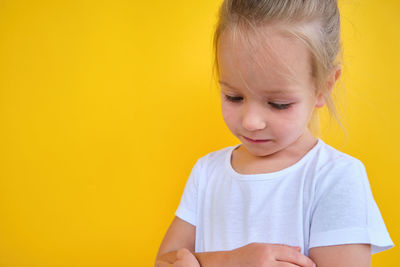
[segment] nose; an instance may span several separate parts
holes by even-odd
[[[246,107],[244,107],[244,110],[242,120],[242,127],[249,131],[254,131],[264,129],[267,125],[264,117],[266,112],[262,110],[262,107],[257,107],[259,106],[252,104],[254,105],[246,105]]]

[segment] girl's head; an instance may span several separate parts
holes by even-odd
[[[337,118],[334,104],[331,98],[331,91],[340,73],[341,46],[340,41],[340,18],[336,0],[225,0],[220,7],[218,24],[214,36],[215,65],[221,88],[222,106],[223,117],[228,127],[242,142],[246,142],[245,136],[255,139],[270,139],[276,142],[276,148],[288,145],[308,133],[317,132],[318,122],[316,109],[327,104],[330,113]]]

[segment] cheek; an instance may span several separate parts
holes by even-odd
[[[295,109],[291,110],[291,111],[274,116],[273,120],[270,120],[270,124],[273,123],[273,128],[275,132],[288,134],[292,133],[297,130],[295,129],[301,128],[304,123],[303,119],[304,115],[305,114],[302,114],[300,110]]]
[[[291,132],[292,132],[295,127],[295,123],[297,122],[290,119],[284,119],[280,118],[282,119],[276,119],[275,118],[273,126],[271,123],[273,122],[269,122],[272,127],[269,128],[272,130],[277,134],[287,134]]]
[[[228,126],[228,127],[234,123],[235,119],[237,119],[237,117],[234,111],[235,111],[231,106],[226,104],[227,103],[222,103],[221,107],[222,115],[223,119]]]

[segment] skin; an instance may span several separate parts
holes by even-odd
[[[170,263],[165,261],[160,261],[162,260],[157,261],[155,265],[157,267],[200,267],[200,265],[196,258],[189,250],[185,248],[182,248],[177,251],[176,258],[177,258],[175,262],[174,263]]]
[[[222,34],[218,46],[218,57],[220,77],[222,116],[228,128],[243,144],[232,153],[232,166],[239,172],[244,174],[273,172],[292,165],[308,152],[317,142],[307,126],[315,107],[323,107],[324,103],[322,95],[316,95],[313,81],[310,75],[311,71],[310,56],[308,49],[298,40],[284,35],[274,29],[268,29],[272,33],[267,37],[249,37],[258,39],[255,43],[266,43],[272,47],[262,46],[252,49],[243,38],[232,41],[232,35],[229,31]],[[269,139],[269,142],[253,144],[244,137],[259,140]],[[291,104],[285,109],[278,109],[277,104]],[[289,65],[292,69],[292,73],[285,67]],[[226,99],[227,95],[231,100]]]

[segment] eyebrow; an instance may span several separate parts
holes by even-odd
[[[266,94],[277,95],[284,95],[293,94],[296,92],[292,90],[285,90],[280,88],[276,88],[268,91],[265,91]],[[224,81],[220,80],[217,82],[237,91],[241,91],[240,90]]]

